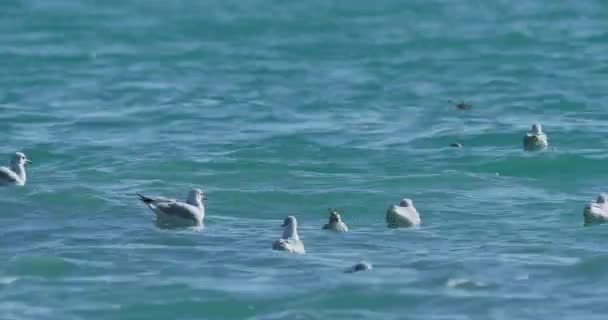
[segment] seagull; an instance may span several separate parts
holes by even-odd
[[[16,152],[13,156],[10,161],[10,168],[6,167],[0,167],[0,185],[11,185],[24,186],[26,182],[27,178],[25,166],[27,164],[31,164],[31,161],[27,159],[24,153],[20,152]]]
[[[583,211],[585,225],[587,225],[595,223],[599,223],[608,221],[608,195],[605,193],[601,193],[597,198],[595,202],[592,202],[586,205]]]
[[[293,216],[289,216],[284,219],[282,227],[284,228],[282,236],[280,239],[274,241],[272,248],[275,250],[283,251],[287,251],[292,253],[303,254],[305,253],[304,244],[300,239],[297,232],[297,219]]]
[[[537,123],[532,125],[531,131],[526,133],[524,137],[523,143],[524,145],[524,149],[530,151],[539,150],[547,148],[549,144],[548,143],[547,135],[542,131],[542,125]]]
[[[329,215],[329,219],[328,223],[323,226],[323,229],[328,230],[330,230],[338,232],[347,232],[348,228],[346,224],[342,221],[340,214],[334,209],[329,209],[330,214]]]
[[[399,206],[393,205],[387,210],[386,214],[386,218],[387,226],[390,228],[409,227],[413,226],[420,225],[421,221],[418,211],[415,208],[411,199],[403,198],[400,203]]]
[[[152,198],[137,194],[140,200],[148,206],[157,216],[157,222],[164,224],[174,224],[194,226],[202,226],[205,213],[204,202],[206,198],[203,192],[199,189],[194,188],[189,192],[186,203],[180,202],[173,199],[169,199],[160,197],[156,198]]]

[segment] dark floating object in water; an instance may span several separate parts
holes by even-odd
[[[473,108],[473,106],[462,101],[458,102],[456,102],[452,100],[448,100],[448,102],[455,105],[458,109],[463,110],[469,110]]]
[[[461,148],[464,146],[460,143],[453,143],[449,145],[450,147]]]
[[[373,268],[371,264],[367,262],[363,261],[362,261],[349,268],[346,271],[345,269],[345,273],[352,273],[364,271],[372,270]]]

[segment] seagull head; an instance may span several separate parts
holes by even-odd
[[[295,217],[293,216],[287,216],[284,220],[282,226],[284,228],[283,231],[282,239],[299,239],[299,237],[297,231],[297,221]]]
[[[608,194],[604,193],[601,193],[597,198],[596,203],[599,203],[604,204],[608,203]]]
[[[400,202],[399,206],[402,207],[413,207],[413,203],[411,199],[405,198],[403,198]]]
[[[531,132],[534,134],[541,134],[542,132],[542,125],[538,123],[534,123],[531,128]]]
[[[189,202],[191,201],[195,203],[199,203],[201,204],[207,199],[204,193],[201,189],[195,188],[189,192],[188,197]]]
[[[337,223],[341,222],[341,217],[339,213],[334,209],[330,208],[329,211],[330,212],[329,217],[329,223]]]
[[[11,164],[13,165],[24,166],[29,163],[31,163],[32,162],[28,159],[27,158],[24,153],[20,152],[16,152],[13,156],[11,160]]]
[[[284,220],[282,226],[283,227],[297,227],[297,221],[295,217],[293,216],[287,216]]]

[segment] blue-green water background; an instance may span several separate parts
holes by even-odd
[[[265,0],[153,1],[3,0],[0,7],[0,156],[5,157],[21,149],[34,161],[26,187],[0,189],[0,319],[605,319],[607,312],[608,255],[606,226],[582,227],[582,206],[607,188],[608,3],[604,1],[481,1],[315,0],[299,2]],[[154,226],[152,214],[132,196],[134,192],[183,198],[190,187],[202,187],[208,196],[205,230],[160,230]],[[289,213],[297,214],[308,253],[298,257],[269,250],[272,240],[279,236],[281,219]],[[413,198],[424,222],[418,230],[387,230],[382,219],[386,208],[405,196]],[[532,154],[521,152],[521,136],[535,120],[543,123],[554,150]],[[338,207],[352,232],[343,235],[322,232],[328,206]],[[345,275],[341,270],[363,258],[375,264],[373,272]],[[445,102],[450,98],[464,99],[476,106],[472,111],[460,112]],[[461,141],[466,147],[460,150],[446,146]]]

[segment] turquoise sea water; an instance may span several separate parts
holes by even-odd
[[[33,161],[25,188],[0,188],[0,319],[605,319],[608,270],[607,226],[583,227],[582,207],[602,191],[607,191],[608,73],[608,4],[604,1],[364,1],[354,0],[289,2],[268,0],[153,1],[5,0],[0,7],[0,158],[22,149]],[[208,196],[205,230],[165,230],[155,227],[152,213],[134,198],[134,192],[182,198],[191,187],[202,187]],[[271,244],[281,233],[280,223],[286,214],[296,214],[308,254],[299,257],[270,250]],[[412,198],[424,221],[418,230],[390,230],[385,227],[384,211],[403,197]],[[535,122],[543,123],[554,149],[537,154],[521,151],[523,133]],[[320,231],[327,218],[327,207],[337,207],[352,231],[345,235]],[[375,264],[371,272],[343,274],[344,269],[363,259]],[[475,106],[471,111],[458,111],[446,100],[462,98]],[[455,141],[465,144],[462,150],[446,147]]]

